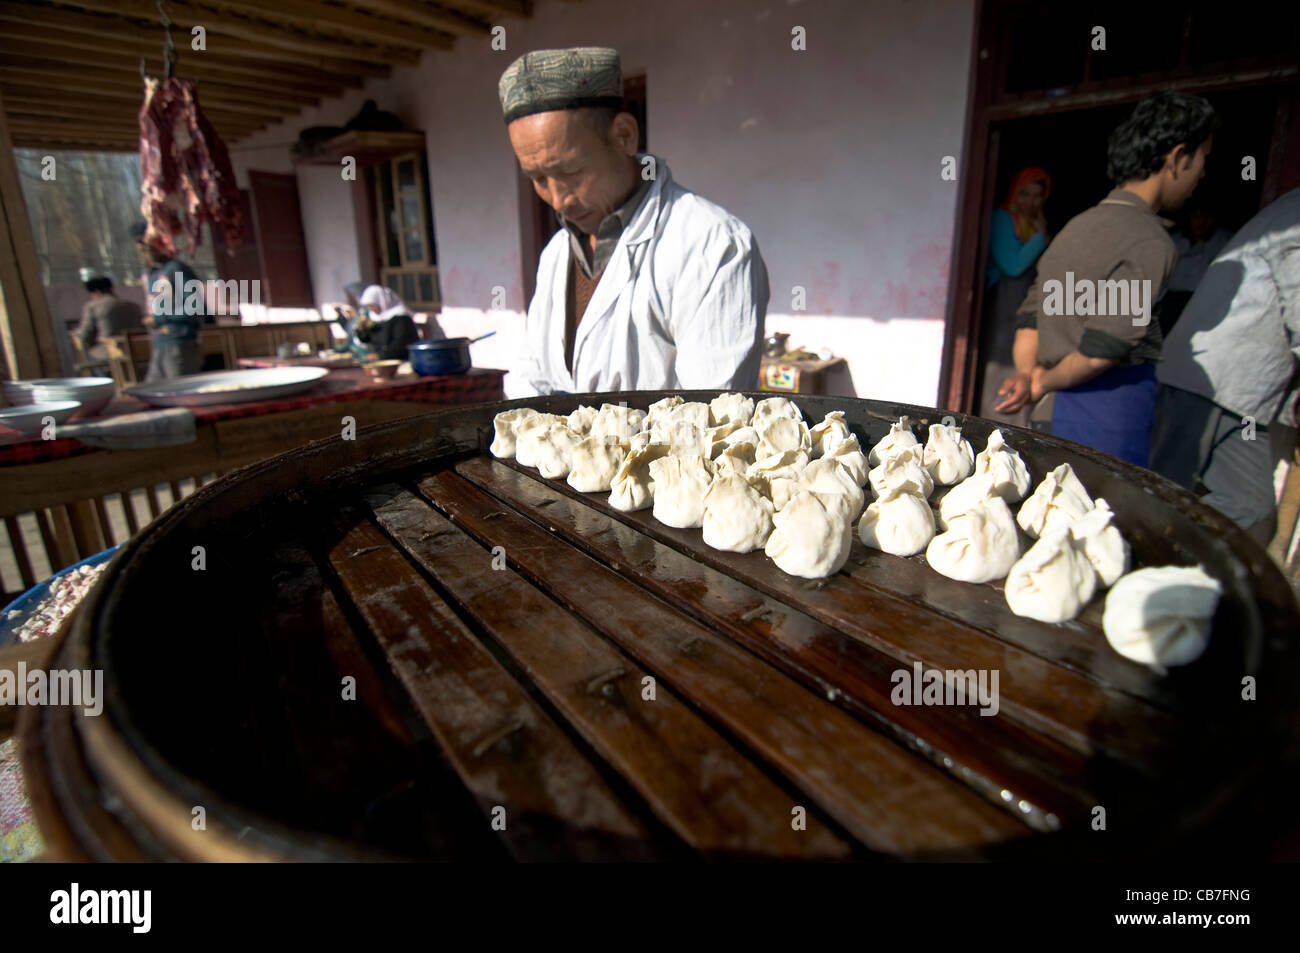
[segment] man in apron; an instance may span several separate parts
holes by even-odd
[[[1019,311],[1016,349],[1032,344],[1038,353],[1030,388],[1032,401],[1055,392],[1051,434],[1094,448],[1143,467],[1148,465],[1150,439],[1158,388],[1154,363],[1160,359],[1162,337],[1155,310],[1176,262],[1176,251],[1159,212],[1181,208],[1202,178],[1218,119],[1212,107],[1202,97],[1166,92],[1139,102],[1132,115],[1113,132],[1108,145],[1108,173],[1116,187],[1097,205],[1069,221],[1040,258],[1036,280]]]

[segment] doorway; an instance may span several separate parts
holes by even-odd
[[[964,163],[939,392],[940,405],[969,413],[976,412],[988,238],[992,212],[1001,204],[1015,171],[1036,164],[1052,174],[1052,191],[1045,210],[1050,237],[1072,217],[1102,199],[1111,187],[1105,172],[1107,137],[1139,100],[1162,90],[1179,90],[1206,97],[1223,121],[1197,197],[1212,203],[1225,228],[1236,229],[1276,196],[1300,185],[1300,121],[1300,62],[1300,11],[1278,9],[1278,20],[1266,31],[1240,29],[1232,11],[1202,3],[1158,3],[1140,8],[1101,4],[1084,12],[1026,0],[984,0],[978,9]],[[1106,53],[1092,52],[1088,39],[1094,23],[1108,24]],[[1254,179],[1242,178],[1244,156],[1254,157]]]

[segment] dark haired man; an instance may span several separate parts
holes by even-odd
[[[564,226],[544,248],[517,358],[504,384],[510,398],[552,393],[638,389],[753,389],[756,381],[769,291],[765,266],[749,228],[725,210],[674,183],[663,160],[638,153],[637,119],[622,109],[622,81],[618,52],[605,47],[529,52],[514,62],[500,78],[499,95],[510,141],[524,173]]]
[[[1150,434],[1158,389],[1154,365],[1161,351],[1160,323],[1152,317],[1176,262],[1175,245],[1166,230],[1171,223],[1157,214],[1182,207],[1203,176],[1218,119],[1211,105],[1200,97],[1167,92],[1142,101],[1111,136],[1108,145],[1108,175],[1116,186],[1100,203],[1069,221],[1039,259],[1037,279],[1018,311],[1014,393],[1000,408],[1055,392],[1051,432],[1144,467],[1148,464]]]
[[[84,286],[90,297],[83,307],[81,320],[75,332],[88,362],[107,363],[108,355],[104,339],[121,334],[125,331],[142,327],[142,311],[134,302],[121,300],[115,296],[111,277],[83,267],[80,273]]]

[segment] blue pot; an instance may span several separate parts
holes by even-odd
[[[409,358],[413,371],[420,376],[432,376],[465,373],[471,366],[469,347],[470,339],[461,337],[442,340],[421,342],[407,346]]]

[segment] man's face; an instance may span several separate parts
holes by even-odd
[[[626,135],[620,135],[621,124],[617,121],[608,138],[604,139],[574,110],[540,112],[515,120],[508,127],[509,137],[524,174],[530,178],[537,193],[546,203],[587,234],[593,234],[603,219],[614,211],[626,196],[630,180],[628,159],[635,154],[635,136],[629,145]]]
[[[1170,209],[1179,209],[1188,200],[1205,174],[1206,160],[1212,149],[1213,135],[1207,138],[1189,159],[1184,152],[1173,158],[1166,184],[1164,207]]]

